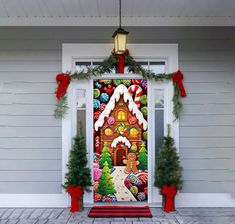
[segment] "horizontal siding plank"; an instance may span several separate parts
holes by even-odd
[[[235,147],[226,148],[224,147],[201,147],[202,148],[196,147],[180,147],[179,154],[180,152],[180,157],[183,159],[205,159],[203,158],[210,159],[215,159],[220,158],[227,159],[231,159],[231,158],[235,160]]]
[[[42,170],[53,171],[61,171],[62,169],[62,161],[60,160],[0,160],[0,170],[5,171],[9,171],[13,170],[24,171]]]
[[[7,149],[17,148],[20,149],[24,149],[47,148],[62,148],[62,139],[60,138],[51,138],[45,137],[47,138],[1,138],[0,144],[0,148]]]
[[[184,184],[182,192],[187,193],[229,193],[234,192],[235,186],[235,182],[227,181],[228,182],[222,181],[186,181]]]
[[[26,127],[61,127],[62,125],[61,119],[55,119],[53,115],[49,116],[30,116],[6,115],[0,115],[0,126],[17,127],[17,126]]]
[[[28,159],[26,160],[33,159],[31,160],[38,159],[62,159],[62,151],[61,149],[51,148],[31,148],[25,149],[17,148],[13,149],[5,148],[0,148],[0,160],[1,160],[7,159],[5,160],[13,159],[19,159],[17,160],[24,159]]]
[[[48,182],[57,181],[57,182],[61,181],[62,177],[62,173],[60,169],[59,171],[0,171],[0,182],[2,185],[2,182]]]
[[[61,186],[62,182],[60,181],[56,182],[4,182],[4,184],[0,184],[0,192],[3,194],[41,194],[46,193],[51,194],[60,193],[62,192],[62,188]]]
[[[38,61],[27,61],[23,62],[19,61],[0,61],[0,70],[1,72],[8,71],[12,71],[16,72],[23,71],[46,71],[50,72],[51,71],[56,72],[61,70],[62,68],[61,62],[60,60],[51,62],[52,61],[40,61],[36,60]],[[0,43],[1,45],[1,41]]]
[[[235,145],[235,138],[221,137],[223,138],[213,137],[210,138],[206,137],[180,137],[179,142],[180,140],[180,147],[222,147],[220,148],[227,147],[234,147]]]
[[[184,169],[183,174],[184,181],[225,181],[223,182],[235,181],[235,170],[231,171],[229,170],[185,170]]]
[[[13,103],[18,104],[34,104],[55,105],[56,101],[56,98],[54,92],[52,93],[32,93],[28,94],[26,93],[14,94],[14,96],[12,100]],[[55,89],[54,90],[55,92]]]
[[[181,136],[184,137],[234,137],[235,139],[235,126],[210,126],[208,127],[181,127],[180,134],[180,138]]]

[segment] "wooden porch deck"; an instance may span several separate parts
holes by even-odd
[[[0,208],[0,224],[79,224],[120,224],[124,223],[129,224],[146,224],[150,223],[163,224],[218,224],[235,224],[235,208],[179,208],[176,212],[169,214],[162,212],[160,208],[151,208],[153,218],[97,218],[95,219],[87,217],[88,207],[83,212],[75,214],[71,214],[68,208]]]

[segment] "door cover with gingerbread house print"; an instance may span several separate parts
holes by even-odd
[[[147,80],[141,79],[130,80],[112,79],[106,80],[94,80],[93,98],[94,116],[94,161],[93,165],[94,189],[94,202],[131,201],[146,201],[148,196],[148,174],[147,169],[148,165],[147,134]]]

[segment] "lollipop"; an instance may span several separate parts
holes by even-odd
[[[140,102],[145,105],[147,104],[147,95],[142,95],[140,98]]]
[[[145,194],[143,193],[145,192],[139,192],[137,195],[137,199],[140,201],[144,201],[146,198]]]
[[[137,121],[136,117],[132,116],[134,117],[130,117],[129,120],[128,120],[131,125],[135,124]]]
[[[99,182],[97,181],[96,180],[93,184],[94,188],[94,191],[97,191],[98,190]]]
[[[103,83],[108,85],[109,84],[113,83],[112,82],[112,80],[103,80]]]
[[[96,111],[94,114],[94,119],[97,120],[98,120],[101,113],[101,111]]]
[[[99,89],[95,89],[94,88],[93,93],[94,98],[98,98],[100,94],[100,90]]]
[[[108,102],[109,98],[109,95],[106,93],[102,93],[100,96],[100,98],[101,102],[105,103]]]
[[[100,202],[102,198],[102,195],[97,193],[95,193],[94,196],[94,201],[96,202]]]
[[[122,80],[116,79],[114,80],[113,81],[115,86],[117,86],[121,84],[122,82]]]
[[[123,84],[127,87],[131,85],[131,80],[123,80]]]
[[[134,195],[136,195],[138,193],[138,189],[137,186],[133,186],[130,188],[130,192]]]
[[[94,99],[93,102],[93,106],[96,110],[97,109],[100,107],[100,101],[98,99]]]
[[[147,107],[143,107],[142,106],[141,111],[144,116],[148,116],[147,115],[148,112]]]
[[[141,82],[141,80],[139,79],[135,79],[137,80],[132,80],[132,83],[135,84],[140,84]]]
[[[107,119],[107,123],[110,125],[114,124],[115,120],[114,117],[108,117]]]
[[[145,89],[147,89],[147,80],[142,80],[141,82],[141,86]]]
[[[106,104],[105,103],[101,103],[99,110],[101,111],[105,111],[104,110],[106,106]]]

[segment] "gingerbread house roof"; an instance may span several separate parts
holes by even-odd
[[[114,110],[116,102],[118,102],[120,99],[121,95],[123,95],[123,99],[125,103],[128,103],[128,105],[127,105],[130,112],[132,112],[132,114],[136,116],[137,120],[139,125],[143,125],[143,129],[146,130],[147,130],[147,121],[145,120],[143,115],[133,100],[132,96],[131,95],[128,91],[127,87],[125,85],[121,84],[115,88],[114,92],[104,110],[100,115],[98,119],[95,123],[94,126],[95,126],[95,130],[98,131],[99,128],[102,127],[105,121],[105,118],[110,116],[110,113]]]

